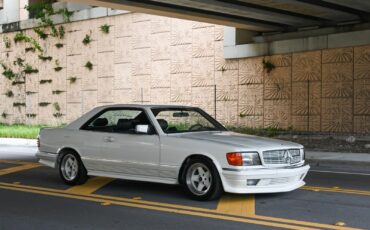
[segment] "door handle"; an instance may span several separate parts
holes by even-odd
[[[110,137],[105,137],[104,140],[106,142],[113,142],[116,140],[114,138],[109,136]]]

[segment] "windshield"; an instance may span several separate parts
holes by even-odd
[[[203,111],[199,109],[195,108],[153,108],[152,111],[162,129],[166,133],[178,133],[187,132],[210,131],[225,131],[226,129],[209,115]]]

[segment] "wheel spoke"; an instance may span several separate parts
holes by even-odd
[[[201,190],[202,192],[204,187],[205,187],[203,183],[201,182],[200,182],[197,187],[197,190],[201,192]]]
[[[204,169],[202,167],[198,167],[197,169],[199,173],[199,175],[204,175],[205,173]]]
[[[198,175],[192,175],[191,180],[193,182],[198,182],[200,178],[200,176]]]

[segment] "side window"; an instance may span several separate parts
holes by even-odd
[[[149,125],[150,123],[144,111],[139,109],[133,109],[127,108],[129,109],[115,109],[107,110],[97,117],[96,117],[81,128],[85,130],[105,132],[126,133],[130,133],[134,134],[136,125]]]

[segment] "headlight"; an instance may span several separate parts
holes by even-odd
[[[226,154],[226,157],[229,164],[235,166],[244,166],[261,165],[261,161],[258,153],[256,152],[232,152]]]

